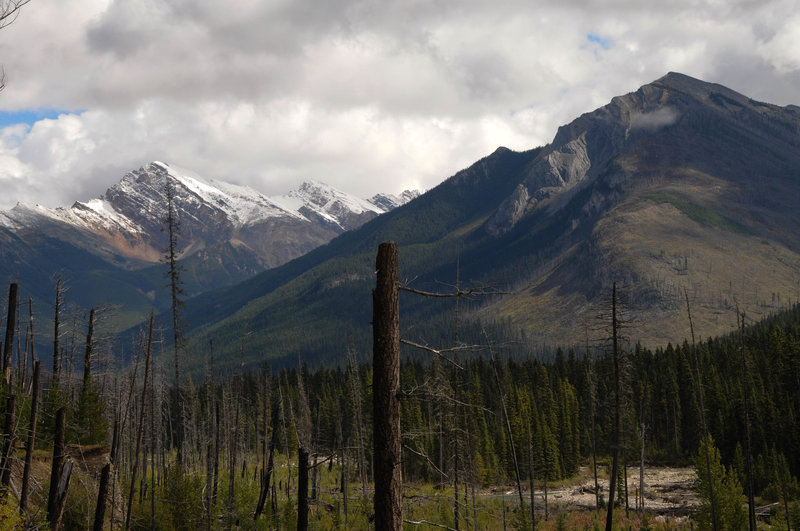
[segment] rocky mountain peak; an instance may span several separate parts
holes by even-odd
[[[626,152],[635,152],[638,145],[649,142],[657,135],[667,135],[673,126],[686,130],[684,137],[689,138],[689,131],[698,134],[712,122],[718,123],[721,129],[744,129],[748,135],[760,129],[772,138],[780,139],[784,144],[773,148],[796,150],[800,144],[797,133],[800,114],[792,107],[782,107],[755,101],[723,86],[698,80],[683,74],[672,72],[634,92],[613,98],[610,103],[559,128],[553,140],[530,165],[522,184],[501,205],[486,225],[487,231],[496,236],[508,232],[526,215],[545,203],[551,204],[555,197],[581,188],[609,170],[609,163]]]
[[[167,215],[165,184],[170,182],[176,215],[180,225],[179,250],[182,257],[201,256],[219,258],[221,251],[209,251],[223,245],[237,249],[237,261],[246,255],[247,271],[250,275],[261,267],[273,267],[308,251],[345,231],[356,227],[410,199],[413,195],[405,195],[381,205],[356,197],[317,181],[309,181],[283,196],[269,197],[249,187],[205,178],[192,171],[165,162],[155,161],[127,173],[98,198],[75,202],[70,208],[51,208],[21,205],[0,214],[0,225],[18,234],[29,232],[67,240],[72,244],[127,268],[136,268],[159,262],[167,245],[166,234],[162,229]],[[226,269],[237,269],[237,264],[223,264]]]

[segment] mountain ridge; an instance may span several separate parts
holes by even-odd
[[[307,181],[296,189],[279,196],[268,197],[251,188],[204,178],[192,171],[157,161],[127,173],[98,198],[76,202],[70,207],[49,208],[37,205],[20,204],[0,214],[0,255],[9,258],[0,265],[0,274],[9,280],[31,286],[36,299],[50,299],[49,291],[60,273],[73,285],[89,288],[77,293],[77,305],[84,307],[109,303],[125,305],[123,322],[129,325],[155,304],[156,308],[164,307],[166,302],[163,292],[163,256],[167,245],[164,221],[166,217],[165,183],[168,178],[174,189],[174,203],[179,224],[178,256],[186,272],[184,290],[191,296],[206,290],[238,282],[265,269],[277,266],[310,250],[417,196],[417,192],[408,192],[398,197],[387,194],[379,195],[376,203],[355,197],[318,181]]]
[[[279,358],[300,350],[309,359],[330,363],[354,341],[360,352],[368,351],[368,312],[343,301],[358,300],[368,306],[373,256],[379,242],[391,238],[400,244],[401,271],[419,287],[435,291],[454,282],[500,286],[505,293],[482,301],[466,301],[459,313],[463,327],[503,329],[507,339],[524,345],[582,343],[613,283],[624,289],[637,322],[636,338],[652,346],[688,336],[685,294],[691,298],[696,328],[706,335],[728,332],[737,303],[756,318],[796,300],[800,259],[800,115],[796,106],[783,107],[755,101],[723,87],[673,72],[562,126],[547,146],[519,154],[502,148],[455,175],[413,202],[338,238],[305,257],[248,280],[246,296],[240,287],[219,292],[197,301],[209,315],[189,311],[190,335],[197,346],[213,337],[232,344],[242,329],[255,330],[248,340],[264,356]],[[408,335],[427,343],[453,327],[452,307],[443,302],[411,301],[401,308]]]

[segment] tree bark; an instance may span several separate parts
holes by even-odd
[[[373,295],[373,385],[374,467],[375,487],[374,504],[376,529],[399,531],[402,527],[402,497],[400,407],[398,395],[400,383],[399,378],[399,302],[397,265],[398,253],[396,242],[385,242],[380,244],[376,261],[377,283]]]
[[[308,497],[309,453],[307,449],[301,446],[298,453],[298,512],[297,531],[307,531],[308,527],[308,516],[309,506]]]
[[[106,501],[108,493],[108,486],[110,479],[111,463],[107,463],[102,469],[98,492],[98,496],[93,525],[93,531],[102,531],[105,517]]]

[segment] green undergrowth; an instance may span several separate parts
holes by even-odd
[[[673,206],[685,215],[694,221],[701,224],[747,235],[753,234],[753,231],[744,225],[713,210],[687,201],[683,201],[663,193],[654,193],[652,194],[644,194],[643,197],[660,204],[667,203]]]

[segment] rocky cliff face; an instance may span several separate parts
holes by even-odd
[[[706,330],[724,333],[725,316],[738,304],[756,318],[789,301],[797,301],[796,272],[800,257],[800,108],[758,102],[725,87],[673,72],[561,127],[552,141],[527,167],[515,191],[503,200],[484,227],[486,235],[497,242],[546,241],[549,247],[535,250],[551,259],[532,271],[526,289],[496,304],[492,311],[512,318],[531,332],[544,328],[566,338],[587,325],[581,314],[606,295],[613,281],[626,290],[637,322],[635,336],[654,343],[684,338],[685,295],[692,297],[693,312]],[[532,315],[548,316],[538,322]]]
[[[626,169],[621,164],[619,168],[608,168],[612,161],[637,159],[640,167],[657,162],[673,164],[679,157],[714,160],[701,152],[705,145],[718,141],[732,141],[724,135],[737,134],[743,144],[740,148],[749,150],[769,137],[768,151],[797,152],[800,115],[796,106],[780,107],[752,100],[721,85],[702,82],[681,74],[671,73],[632,93],[614,98],[608,105],[580,117],[559,129],[553,140],[530,166],[522,183],[503,203],[487,225],[488,233],[498,236],[511,230],[521,218],[535,210],[542,202],[586,185],[602,174]],[[659,135],[663,135],[663,151],[659,153],[653,142]],[[692,146],[692,137],[703,134],[702,142]],[[783,164],[788,172],[796,171],[788,160]],[[684,135],[683,139],[672,138],[671,132]],[[643,154],[649,154],[650,160],[641,160]],[[743,167],[734,172],[740,175]],[[677,148],[678,152],[666,152]]]

